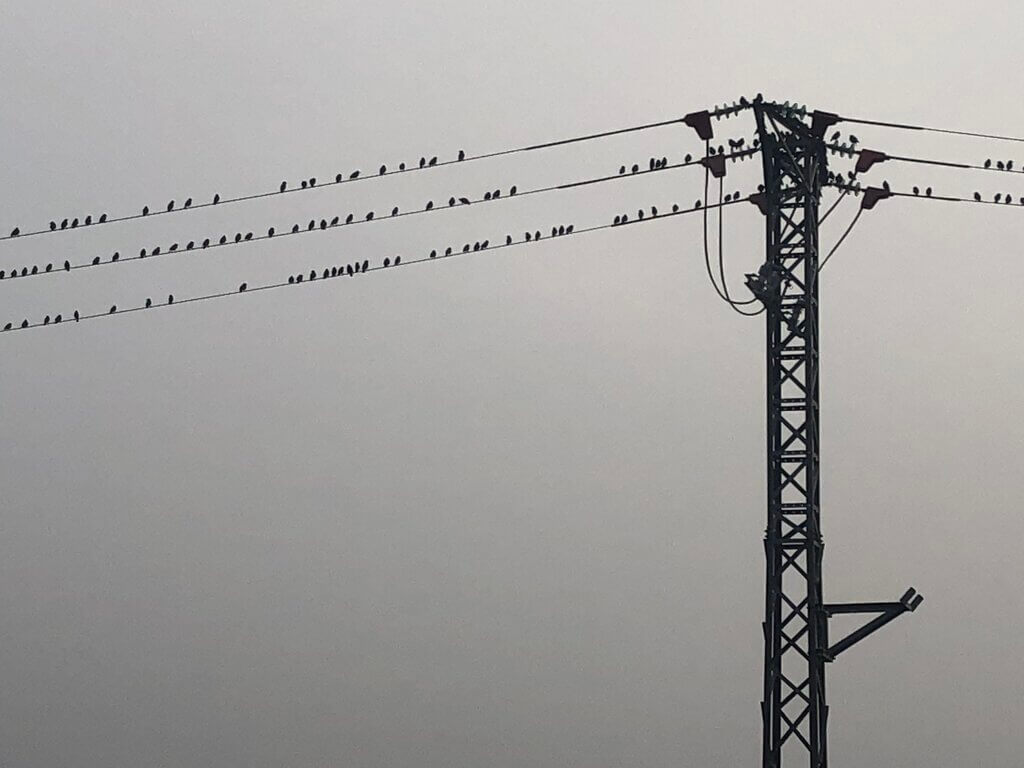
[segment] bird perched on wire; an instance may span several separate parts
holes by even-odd
[[[1001,193],[996,193],[994,197],[994,202],[999,203],[1002,197]]]
[[[471,204],[469,199],[465,197],[459,197],[459,202],[464,205],[468,205]]]
[[[240,284],[238,291],[241,292],[245,292],[247,289],[247,284],[248,283],[244,282]]]
[[[465,154],[464,150],[460,149],[458,153],[458,160],[461,161],[465,160]]]
[[[19,227],[15,227],[11,232],[10,237],[18,237],[20,234],[20,229]]]
[[[914,195],[919,195],[920,191],[919,187],[915,186],[912,189]]]
[[[145,308],[148,308],[147,309],[152,307],[152,299],[148,297],[147,297],[145,301]]]
[[[987,169],[991,168],[992,164],[992,160],[990,159],[986,159],[984,163],[984,168]]]
[[[925,191],[925,195],[928,197],[932,197],[932,189],[931,187],[927,187]]]
[[[386,165],[382,164],[379,169],[379,175],[381,175],[382,176],[386,174],[387,170]]]
[[[979,202],[982,200],[982,196],[979,192],[975,191],[973,194],[974,200]]]

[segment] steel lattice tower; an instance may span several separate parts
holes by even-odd
[[[816,768],[827,767],[827,729],[829,710],[826,699],[825,663],[902,613],[916,609],[923,598],[910,588],[898,602],[825,604],[822,583],[823,542],[820,523],[818,224],[821,189],[828,179],[827,148],[822,134],[840,118],[829,113],[814,112],[808,123],[805,110],[765,102],[759,97],[752,105],[761,147],[764,179],[763,190],[752,197],[766,218],[766,260],[758,272],[747,276],[747,285],[766,309],[767,519],[764,542],[766,560],[763,699],[761,703],[763,727],[762,768],[804,764]],[[860,628],[834,644],[829,643],[828,619],[837,614],[876,614]],[[708,112],[690,114],[684,119],[706,142],[713,135]],[[725,175],[723,158],[709,156],[704,162],[715,176]],[[862,207],[869,208],[886,193],[869,188],[862,198]]]

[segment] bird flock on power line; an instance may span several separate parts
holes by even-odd
[[[683,167],[704,165],[706,181],[712,172],[720,182],[718,205],[711,204],[705,195],[690,207],[674,202],[660,210],[657,206],[638,207],[635,214],[617,212],[610,222],[580,230],[572,223],[554,224],[547,236],[539,229],[529,230],[520,241],[508,234],[495,246],[487,239],[431,250],[429,256],[409,262],[396,255],[383,258],[376,267],[367,259],[293,273],[283,283],[255,287],[242,280],[235,291],[225,291],[184,300],[188,302],[352,275],[438,258],[545,240],[716,207],[720,212],[725,205],[754,198],[736,191],[724,193],[721,187],[725,161],[742,162],[760,151],[760,137],[724,137],[725,143],[713,146],[703,133],[705,147],[702,155],[685,154],[681,162],[670,163],[668,156],[650,156],[645,163],[621,163],[616,174],[521,191],[514,183],[486,189],[478,198],[456,193],[436,203],[432,198],[420,208],[404,210],[398,205],[359,214],[353,211],[315,218],[279,229],[271,225],[262,231],[242,231],[139,249],[138,255],[123,257],[118,250],[107,256],[93,256],[81,260],[67,259],[0,270],[0,280],[70,272],[77,269],[263,241],[280,236],[327,230],[358,223],[384,221],[392,218],[565,189]],[[821,220],[828,217],[847,193],[858,195],[865,191],[860,179],[874,163],[889,160],[987,171],[1016,172],[1013,159],[986,159],[981,165],[895,156],[865,149],[853,133],[843,140],[841,131],[834,132],[825,146],[829,153],[840,158],[858,158],[856,170],[828,170],[824,185],[836,187],[841,193]],[[18,225],[0,240],[64,231],[165,214],[331,186],[331,182],[319,185],[314,175],[295,182],[281,181],[274,192],[261,192],[222,198],[219,193],[197,204],[192,197],[174,199],[152,209],[145,204],[139,213],[116,217],[104,213],[51,219],[48,228],[23,233]],[[376,173],[363,173],[359,168],[334,174],[333,185],[440,167],[463,162],[544,149],[607,137],[684,123],[702,132],[690,119],[693,114],[684,117],[470,156],[461,148],[452,159],[422,156],[417,163],[379,164]],[[84,315],[76,309],[70,314],[44,315],[42,322],[8,322],[3,330],[41,326],[175,304],[174,294],[169,294],[165,303],[146,298],[141,306],[121,310],[113,303],[106,312]],[[1005,192],[996,193],[990,201],[974,191],[973,199],[934,194],[932,186],[912,186],[910,192],[893,192],[888,181],[882,181],[880,189],[888,196],[924,197],[939,200],[1024,205],[1024,197]],[[742,99],[702,114],[716,120],[733,118],[753,105]],[[808,114],[806,106],[786,102],[775,105],[786,118],[804,119]],[[859,120],[849,120],[897,128],[957,133],[962,132]]]

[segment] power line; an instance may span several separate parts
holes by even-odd
[[[217,194],[210,201],[194,204],[191,197],[180,207],[176,205],[142,213],[110,217],[105,213],[99,215],[95,221],[88,216],[79,227],[77,217],[73,226],[65,219],[60,226],[52,220],[50,228],[24,232],[14,230],[10,235],[0,237],[1,241],[45,235],[104,224],[109,224],[190,211],[322,188],[389,176],[470,162],[567,145],[682,123],[683,117],[670,119],[588,134],[531,145],[468,156],[461,149],[457,158],[439,161],[436,156],[428,160],[425,156],[413,167],[405,167],[404,163],[397,170],[366,174],[356,171],[335,174],[333,182],[317,184],[314,177],[302,181],[301,186],[280,188],[273,191],[254,193],[221,199]],[[712,113],[715,117],[728,116],[748,107],[727,107]]]
[[[1024,138],[1004,135],[968,131],[901,123],[874,120],[859,118],[852,118],[844,116],[837,116],[839,120],[851,123],[878,126],[904,130],[921,131],[981,138],[1018,142],[1024,142]]]
[[[81,315],[55,316],[53,320],[48,319],[33,323],[26,320],[20,326],[10,322],[3,328],[5,332],[47,327],[74,322],[111,317],[163,307],[190,304],[235,296],[240,296],[347,276],[338,266],[334,264],[335,274],[330,274],[330,267],[326,268],[328,276],[307,280],[292,280],[250,287],[246,284],[233,291],[222,291],[181,299],[170,297],[165,303],[119,308],[113,307],[108,311]],[[658,221],[698,212],[702,208],[694,207],[623,221],[617,216],[614,223],[597,225],[581,229],[570,228],[566,233],[549,238],[545,237],[515,240],[510,239],[505,242],[476,249],[453,250],[444,254],[434,254],[386,266],[382,264],[364,267],[358,274],[414,265],[465,255],[476,255],[549,240],[559,239],[636,224]],[[734,198],[730,201],[710,205],[712,207],[723,207],[751,200],[750,196]],[[320,275],[320,269],[313,271]]]
[[[208,238],[201,242],[189,241],[183,248],[174,242],[165,249],[160,247],[151,252],[144,249],[137,256],[122,256],[117,252],[105,261],[98,256],[87,262],[76,264],[66,261],[64,267],[50,263],[44,266],[23,267],[20,276],[15,269],[8,276],[0,269],[0,280],[30,277],[51,276],[82,269],[125,263],[164,256],[179,255],[223,247],[258,242],[359,224],[387,221],[397,218],[484,203],[577,188],[584,186],[636,177],[658,172],[700,165],[702,161],[698,159],[641,170],[634,173],[620,173],[521,191],[514,186],[508,188],[510,194],[500,194],[500,190],[486,193],[479,199],[451,197],[449,205],[433,206],[432,202],[419,209],[398,212],[379,218],[356,218],[352,213],[343,221],[340,216],[330,219],[311,220],[304,228],[295,223],[291,229],[279,232],[271,226],[264,235],[236,233],[233,238],[221,234],[219,241]],[[735,162],[757,153],[759,148],[751,148],[722,156]]]
[[[1001,161],[997,164],[979,164],[896,155],[863,148],[858,149],[844,145],[827,144],[826,148],[832,153],[851,157],[855,155],[863,157],[867,156],[869,167],[876,163],[890,160],[900,162],[952,168],[984,171],[988,172],[1018,174],[1024,172],[1024,167],[1020,170],[1013,170],[1011,161],[1009,161],[1011,168]]]

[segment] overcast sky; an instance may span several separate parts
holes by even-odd
[[[716,299],[703,272],[699,218],[690,216],[335,281],[2,336],[0,486],[0,764],[13,768],[292,767],[452,768],[750,766],[760,761],[764,495],[764,323],[738,317]],[[45,227],[50,220],[276,189],[278,183],[465,151],[474,154],[674,117],[755,93],[855,116],[1024,135],[1019,3],[716,3],[567,1],[349,2],[5,0],[0,10],[1,231]],[[822,486],[827,600],[893,600],[913,584],[927,601],[829,666],[831,756],[834,766],[1017,766],[1024,748],[1024,558],[1022,255],[1024,210],[894,199],[866,214],[822,275]],[[643,205],[693,204],[704,178],[693,169],[263,243],[1,284],[0,323],[232,289],[359,258],[381,259],[561,224],[596,225]],[[673,128],[219,208],[0,243],[0,268],[55,262],[377,209],[516,185],[522,189],[616,172],[620,164],[701,151],[690,129]],[[1020,145],[855,127],[864,147],[948,160],[1024,159]],[[869,178],[950,193],[1024,193],[1024,179],[887,163]],[[763,221],[753,205],[727,209],[725,250],[734,291],[763,258]],[[752,190],[760,164],[730,165],[727,189]],[[829,247],[856,209],[850,200],[822,228]],[[715,126],[721,136],[753,135],[750,114]]]

